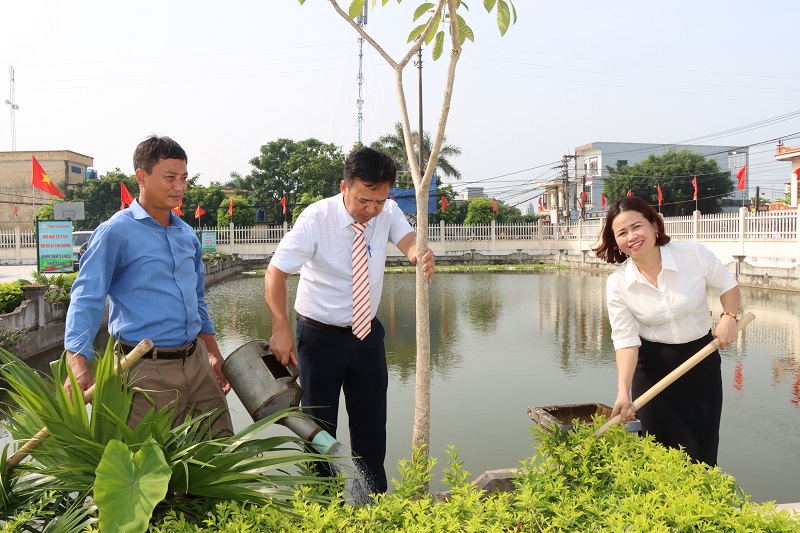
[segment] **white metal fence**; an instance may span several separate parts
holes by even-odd
[[[754,214],[741,209],[738,213],[703,215],[697,212],[692,216],[664,218],[667,234],[677,241],[694,239],[730,241],[741,240],[761,240],[800,241],[797,211],[782,211]],[[525,240],[567,240],[596,241],[602,229],[602,221],[593,219],[560,224],[547,224],[542,221],[536,223],[468,225],[458,224],[434,224],[429,226],[428,239],[434,242]],[[291,228],[289,224],[279,225],[263,225],[251,227],[201,227],[196,230],[199,238],[202,232],[215,232],[218,245],[247,244],[277,244]],[[36,248],[36,236],[34,231],[17,229],[0,231],[0,248]]]

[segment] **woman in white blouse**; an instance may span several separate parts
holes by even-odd
[[[623,263],[607,280],[606,297],[618,371],[618,391],[612,414],[627,413],[632,398],[637,398],[662,378],[712,341],[712,320],[707,297],[707,289],[720,296],[721,314],[715,333],[722,350],[736,340],[740,291],[734,277],[708,249],[696,242],[671,243],[659,214],[643,198],[623,197],[610,206],[602,233],[602,243],[595,249],[596,255],[610,263]],[[716,350],[637,412],[643,431],[652,434],[658,442],[670,447],[683,447],[689,457],[716,466],[722,403],[721,358]]]

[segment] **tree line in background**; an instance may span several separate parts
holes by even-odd
[[[293,222],[306,207],[316,201],[338,193],[346,155],[340,147],[311,138],[299,141],[281,138],[263,145],[258,155],[250,160],[252,170],[245,177],[233,172],[228,183],[211,182],[208,186],[199,184],[199,174],[191,178],[183,202],[181,218],[194,227],[228,226],[232,220],[236,226],[252,226],[258,223],[279,224],[285,220]],[[609,176],[605,178],[604,193],[609,203],[629,193],[642,197],[654,206],[661,203],[661,212],[666,216],[688,214],[695,210],[693,177],[698,183],[697,207],[704,213],[721,212],[721,198],[733,191],[730,172],[720,170],[716,162],[694,152],[684,150],[650,158],[630,166],[617,164],[616,168],[607,167]],[[437,182],[436,210],[429,215],[431,223],[471,224],[535,222],[539,217],[532,213],[523,214],[518,208],[485,197],[459,201],[453,186]],[[127,175],[118,168],[105,175],[68,189],[62,201],[84,202],[86,219],[78,223],[80,229],[93,229],[121,208],[120,182],[134,196],[138,196],[138,185],[133,174]],[[396,132],[378,138],[371,146],[390,154],[398,163],[398,186],[408,189],[407,165],[401,136]],[[462,153],[459,147],[444,144],[437,168],[445,176],[459,178],[461,174],[449,159]],[[38,214],[40,220],[53,219],[53,203],[43,205]],[[229,213],[231,198],[226,195],[226,188],[234,189],[232,217]],[[429,149],[430,140],[427,134],[423,136],[423,153]],[[418,135],[414,135],[414,151],[418,154]],[[197,205],[204,213],[197,218]],[[657,196],[660,187],[663,201]],[[443,198],[446,208],[441,209]]]
[[[258,155],[249,161],[252,169],[246,177],[234,172],[227,183],[212,182],[207,186],[199,184],[200,175],[192,176],[183,201],[181,218],[193,227],[228,226],[232,220],[236,226],[252,226],[258,223],[279,224],[285,220],[293,222],[306,207],[317,200],[337,194],[340,189],[346,155],[340,147],[311,138],[299,141],[281,138],[263,145]],[[117,168],[104,175],[68,189],[62,199],[53,197],[53,201],[84,202],[85,219],[77,223],[80,229],[93,229],[122,208],[121,182],[134,198],[138,196],[139,188],[134,174],[126,174]],[[437,182],[437,210],[430,215],[432,223],[444,220],[448,223],[488,223],[493,219],[499,222],[520,222],[537,220],[535,216],[521,214],[517,208],[500,204],[494,209],[495,202],[487,197],[458,203],[452,186]],[[398,163],[398,186],[410,189],[410,180],[404,180],[407,164],[401,135],[396,132],[379,138],[372,146],[389,154]],[[448,158],[461,154],[460,148],[445,144],[437,166],[445,176],[460,178],[460,173]],[[54,211],[52,202],[43,206],[38,213],[39,220],[53,220]],[[430,149],[430,137],[426,132],[423,138],[423,154]],[[232,199],[225,194],[228,188],[234,189],[233,210],[229,210]],[[442,198],[446,198],[446,210],[441,209]],[[204,213],[196,218],[198,205]]]

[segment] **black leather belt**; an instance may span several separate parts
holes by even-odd
[[[297,319],[311,325],[319,328],[342,332],[352,333],[352,327],[350,326],[345,327],[337,326],[326,324],[304,316],[298,313],[297,315]]]
[[[143,355],[142,358],[150,358],[154,360],[172,360],[185,359],[189,357],[195,352],[197,345],[197,338],[186,346],[178,348],[159,348],[155,347]],[[126,343],[120,342],[121,349],[124,354],[128,354],[134,349],[136,345],[131,345]]]

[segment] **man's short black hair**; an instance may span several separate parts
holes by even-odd
[[[152,171],[153,167],[162,159],[178,159],[188,163],[188,158],[185,152],[180,145],[169,137],[165,136],[161,137],[153,135],[141,142],[136,148],[133,157],[134,170],[141,168],[149,175]]]
[[[356,179],[361,180],[367,187],[374,188],[386,183],[390,187],[394,186],[396,179],[396,167],[391,157],[386,154],[368,147],[363,147],[351,153],[346,159],[344,169],[344,178],[348,186],[352,185],[352,181]]]

